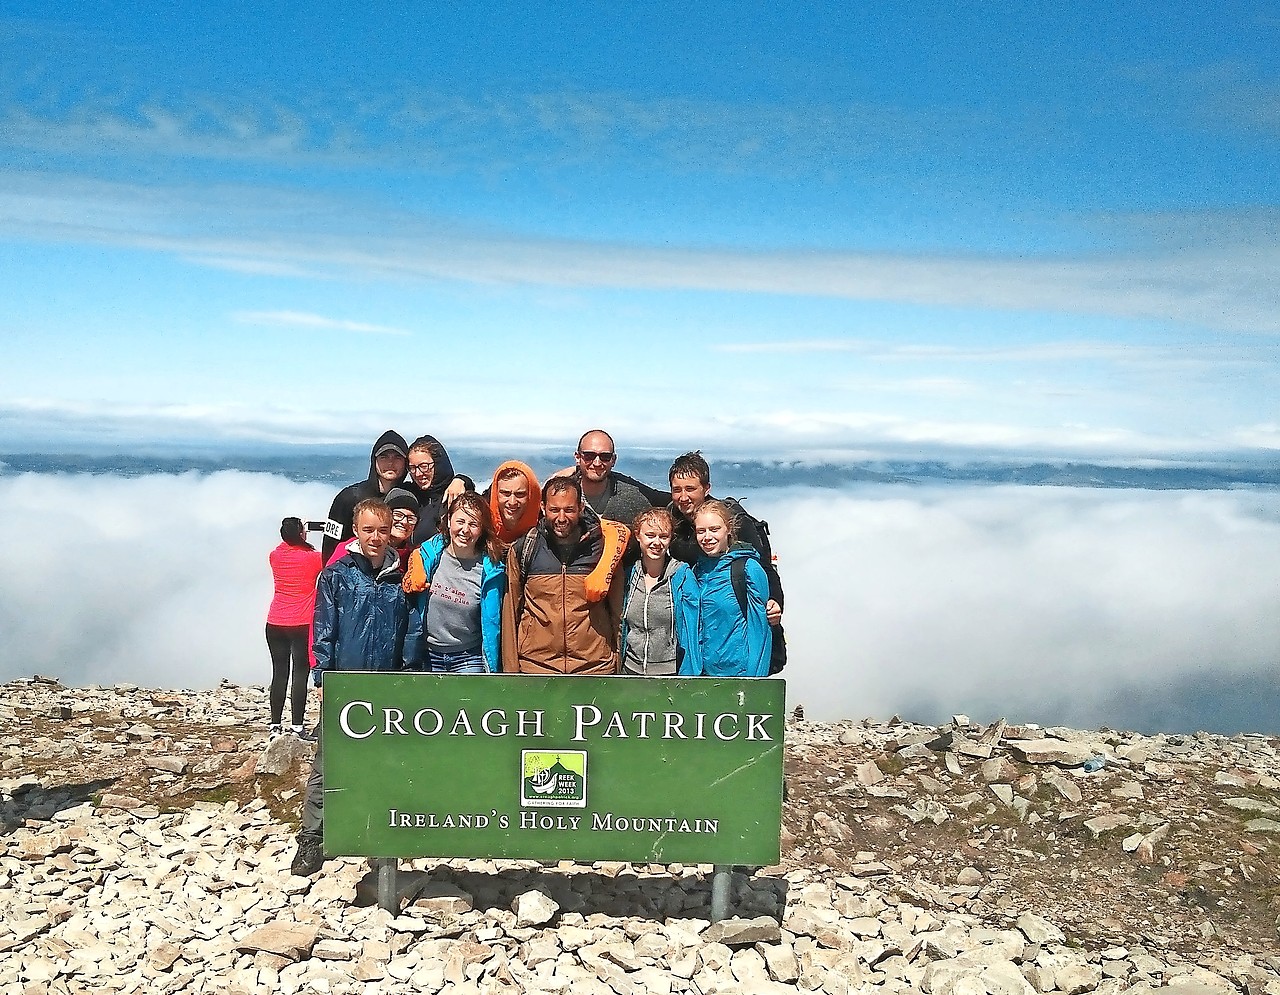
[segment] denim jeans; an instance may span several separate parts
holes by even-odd
[[[438,653],[428,648],[426,665],[423,671],[429,673],[465,674],[485,674],[489,672],[480,650],[451,653]]]

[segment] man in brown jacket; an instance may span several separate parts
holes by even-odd
[[[619,523],[600,520],[583,501],[580,483],[574,477],[553,477],[542,489],[543,520],[510,547],[506,563],[508,584],[503,606],[502,643],[503,672],[535,674],[607,675],[617,673],[617,643],[623,588],[617,569],[630,537],[629,530]]]

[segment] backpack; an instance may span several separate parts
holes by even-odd
[[[761,563],[767,574],[777,578],[777,573],[769,537],[770,531],[768,523],[749,514],[738,500],[729,497],[725,502],[740,523],[744,520],[755,529],[758,542],[750,544],[757,549]],[[777,675],[785,668],[787,661],[787,649],[782,625],[769,626],[772,638],[770,655],[769,676]],[[730,565],[730,578],[743,618],[747,619],[748,601],[745,560],[735,559]]]

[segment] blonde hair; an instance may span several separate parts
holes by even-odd
[[[728,535],[728,545],[732,546],[737,539],[738,532],[737,523],[737,517],[723,501],[713,499],[704,502],[694,513],[694,520],[696,525],[696,519],[704,514],[713,514],[719,517],[725,525]]]
[[[635,516],[632,526],[632,535],[638,535],[642,527],[654,522],[660,524],[669,534],[673,532],[674,522],[671,514],[666,508],[654,507],[643,510]]]
[[[384,501],[374,498],[361,500],[353,509],[352,518],[353,529],[361,513],[366,512],[372,513],[384,524],[390,525],[392,521],[392,511]]]

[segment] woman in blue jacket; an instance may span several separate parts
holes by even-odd
[[[406,669],[436,673],[475,674],[499,672],[501,607],[507,581],[504,560],[486,500],[473,492],[465,492],[451,502],[441,524],[446,533],[435,535],[411,554],[403,585],[410,600],[409,627],[405,641],[404,660]]]
[[[682,592],[682,597],[695,599],[697,619],[697,638],[686,647],[679,673],[683,676],[752,677],[768,676],[771,640],[765,605],[769,597],[768,580],[755,549],[748,544],[735,542],[734,514],[719,500],[705,501],[694,515],[695,534],[700,553],[692,568],[697,584]],[[735,590],[735,573],[739,579]]]

